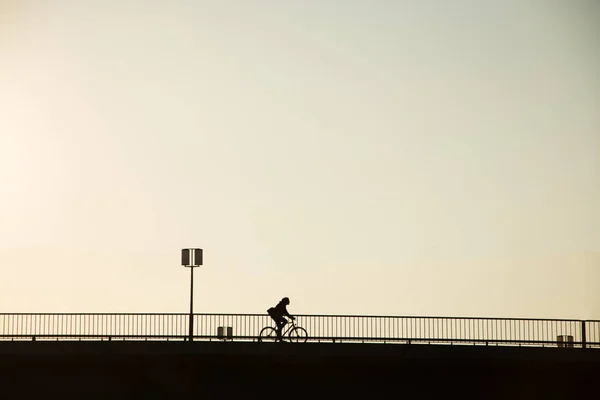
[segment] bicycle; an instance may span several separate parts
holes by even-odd
[[[294,320],[291,320],[291,323],[285,324],[289,327],[282,333],[281,338],[281,342],[286,338],[291,342],[295,342],[302,343],[307,341],[308,337],[307,331],[303,328],[297,325]],[[276,328],[270,326],[266,326],[260,331],[258,341],[261,342],[273,342],[277,341],[277,333]]]

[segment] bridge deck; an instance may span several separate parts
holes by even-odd
[[[573,348],[531,348],[451,345],[411,345],[304,343],[168,342],[146,342],[54,341],[18,342],[0,342],[0,376],[3,382],[0,397],[31,397],[35,395],[86,398],[97,396],[107,398],[174,398],[186,395],[230,398],[238,396],[254,398],[272,395],[274,390],[289,388],[296,394],[316,398],[365,395],[371,398],[380,395],[399,397],[405,394],[418,394],[420,398],[457,395],[473,398],[572,398],[597,391],[597,378],[600,372],[600,350]]]

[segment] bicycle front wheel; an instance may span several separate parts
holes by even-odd
[[[300,327],[297,326],[297,327],[292,328],[289,334],[289,341],[292,342],[302,343],[307,341],[308,336],[307,332],[304,328]]]
[[[268,327],[265,327],[260,331],[259,338],[258,337],[259,342],[275,342],[277,338],[277,332],[275,328],[267,326]]]

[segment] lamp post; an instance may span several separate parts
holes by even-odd
[[[194,268],[201,266],[203,261],[203,250],[198,248],[193,249],[182,249],[181,260],[181,264],[185,267],[189,267],[191,272],[190,277],[190,303],[189,326],[189,341],[193,341],[193,276],[193,272]]]

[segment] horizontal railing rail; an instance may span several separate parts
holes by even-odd
[[[308,330],[308,341],[460,344],[502,345],[517,346],[547,346],[600,348],[600,320],[588,320],[509,318],[393,316],[345,315],[297,315],[296,323]],[[2,313],[0,317],[0,340],[188,340],[189,314],[181,313]],[[257,341],[261,328],[274,325],[267,314],[194,314],[194,340],[224,340]]]

